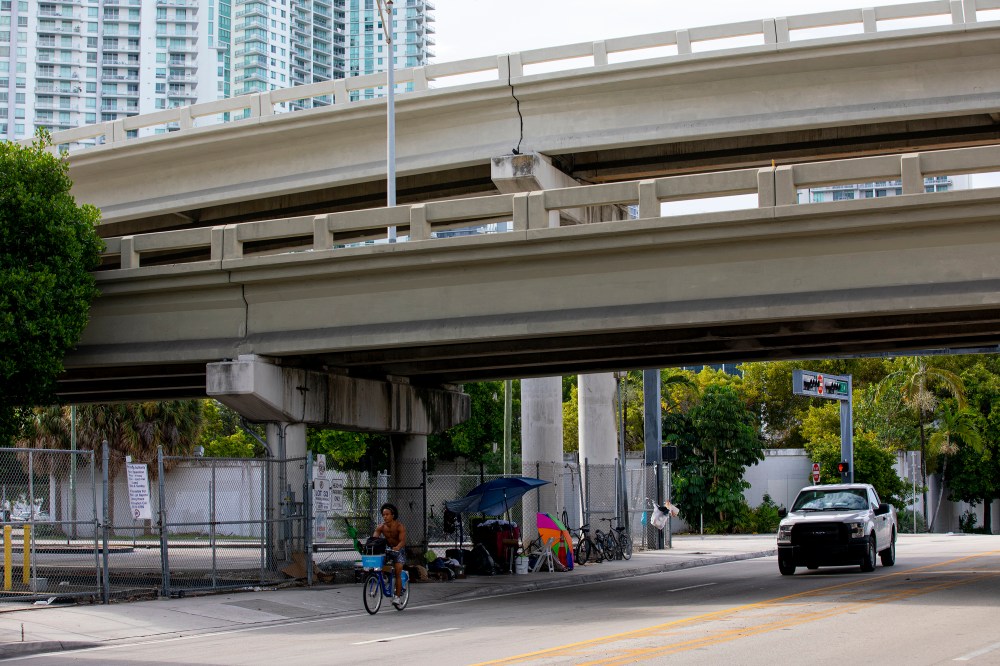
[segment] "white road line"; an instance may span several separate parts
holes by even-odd
[[[447,628],[411,634],[390,637],[386,637],[372,640],[352,643],[352,645],[364,645],[376,643],[380,643],[409,638],[429,635],[457,630],[459,628]]]
[[[955,661],[968,661],[993,651],[1000,649],[1000,643],[996,643],[994,644],[973,652],[957,658],[953,659]]]
[[[698,588],[714,585],[717,583],[706,583],[702,584],[672,589],[666,591],[670,592],[676,592]]]

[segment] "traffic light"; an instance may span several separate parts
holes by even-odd
[[[837,464],[837,471],[842,475],[848,474],[850,470],[850,466],[848,462],[842,461]]]

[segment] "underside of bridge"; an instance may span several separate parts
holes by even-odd
[[[690,141],[668,141],[598,150],[548,154],[555,166],[582,184],[615,182],[674,175],[806,162],[996,144],[1000,139],[1000,113],[985,113],[867,124],[859,124],[780,132],[749,131],[741,135]],[[104,224],[100,228],[101,236],[110,237],[166,230],[210,226],[293,216],[373,208],[385,205],[386,192],[384,179],[273,196]],[[491,179],[489,160],[481,164],[426,173],[400,175],[397,184],[397,202],[407,204],[444,199],[496,194],[498,190]]]
[[[775,323],[744,323],[706,327],[524,339],[496,340],[484,343],[414,346],[282,359],[282,364],[306,369],[327,370],[357,378],[407,377],[414,386],[438,386],[473,381],[563,375],[648,367],[680,367],[685,365],[866,356],[876,354],[892,355],[943,350],[976,353],[1000,351],[1000,309],[938,313],[916,313]],[[57,384],[60,399],[67,402],[105,402],[202,397],[206,396],[206,364],[219,359],[205,359],[205,363],[84,369],[70,369]]]

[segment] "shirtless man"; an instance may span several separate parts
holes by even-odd
[[[391,603],[398,606],[402,592],[402,572],[405,561],[405,552],[406,528],[398,519],[398,510],[392,503],[387,503],[381,506],[381,512],[384,522],[375,529],[373,536],[386,538],[388,549],[385,555],[386,564],[394,563],[395,577],[395,595]]]

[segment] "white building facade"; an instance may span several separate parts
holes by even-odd
[[[54,131],[222,98],[342,77],[383,71],[390,61],[375,0],[0,0],[0,140],[30,138],[40,126]],[[394,14],[397,68],[426,64],[433,46],[432,5],[422,0],[396,0]],[[292,108],[322,104],[314,99]]]

